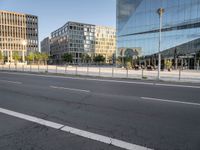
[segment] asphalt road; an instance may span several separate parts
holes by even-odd
[[[121,81],[111,80],[112,81],[105,80],[78,78],[71,78],[47,76],[41,76],[18,73],[12,73],[0,72],[0,108],[1,108],[44,119],[50,121],[97,134],[145,147],[157,150],[200,150],[200,85],[186,84],[173,85],[166,83],[156,83],[136,81],[129,81],[125,80]],[[117,150],[121,148],[72,134],[34,123],[8,115],[0,113],[0,149],[7,150]]]

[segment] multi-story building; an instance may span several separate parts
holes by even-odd
[[[114,55],[116,52],[116,31],[115,29],[111,27],[101,26],[95,26],[95,55],[99,55],[99,54],[104,56],[106,58],[106,62],[108,63],[113,62]]]
[[[196,62],[196,55],[200,49],[200,0],[117,0],[117,35],[118,55],[135,55],[139,54],[150,58],[152,57],[157,58],[158,51],[159,35],[160,19],[159,21],[158,9],[162,8],[165,10],[162,16],[162,32],[161,51],[162,59],[171,59],[176,63],[177,59],[186,65],[195,66]]]
[[[91,55],[94,53],[95,49],[95,26],[90,24],[79,23],[75,22],[68,22],[62,27],[55,31],[51,33],[51,40],[50,49],[52,58],[57,61],[61,60],[63,55],[66,53],[68,53],[72,54],[73,58],[73,62],[75,62],[76,63],[81,61],[81,59],[82,55],[86,53],[90,55]]]
[[[88,54],[92,58],[96,55],[100,54],[105,56],[108,63],[115,53],[116,49],[116,31],[114,28],[108,27],[98,26],[90,24],[81,23],[75,22],[68,22],[62,27],[55,31],[51,33],[50,46],[50,54],[55,61],[59,61],[62,60],[62,57],[65,53],[69,53],[73,55],[73,62],[77,63],[82,61],[82,57],[84,54]],[[44,45],[43,43],[41,46]]]
[[[8,62],[12,62],[13,52],[18,52],[19,54],[22,58],[22,62],[25,62],[25,57],[27,53],[31,52],[38,51],[38,17],[36,16],[25,14],[18,13],[14,12],[4,11],[0,10],[0,50],[7,59]]]
[[[48,54],[49,56],[50,54],[50,39],[51,38],[47,37],[43,39],[40,44],[41,48],[41,52],[44,53]]]

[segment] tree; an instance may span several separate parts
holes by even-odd
[[[86,62],[87,63],[91,62],[92,59],[91,56],[90,56],[87,54],[82,54],[82,57],[81,55],[82,62]]]
[[[116,61],[117,66],[118,65],[122,65],[122,58],[123,57],[119,56]]]
[[[200,52],[199,50],[196,54],[196,58],[199,62],[200,58]]]
[[[73,61],[73,57],[72,54],[68,53],[66,53],[62,56],[64,61],[68,63]]]
[[[0,61],[3,61],[4,58],[2,52],[0,50]]]
[[[21,58],[19,54],[19,52],[15,51],[13,54],[13,58],[16,64]]]
[[[49,55],[46,53],[41,53],[41,57],[45,64],[47,64],[48,58],[49,60]]]
[[[133,61],[132,57],[125,57],[124,59],[125,63],[125,67],[128,69],[130,69],[134,66],[131,65],[133,65]]]
[[[26,57],[26,60],[30,62],[34,61],[34,57],[35,57],[34,53],[30,52],[32,53],[28,53],[30,54]]]
[[[167,60],[165,63],[166,67],[167,67],[168,71],[171,71],[172,65],[172,61],[171,60]]]
[[[98,55],[94,57],[94,62],[98,63],[102,63],[105,62],[105,57],[102,55]]]
[[[199,70],[200,60],[200,52],[199,50],[196,54],[197,65],[196,63],[197,66],[198,71]]]
[[[113,64],[114,62],[114,55],[110,55],[112,56],[108,56],[108,60],[109,64]]]
[[[42,59],[42,57],[41,53],[37,52],[35,53],[34,54],[34,60],[37,61],[38,65]]]

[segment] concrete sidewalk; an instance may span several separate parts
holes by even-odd
[[[72,66],[68,66],[40,65],[26,65],[20,64],[16,65],[12,64],[11,65],[7,64],[8,65],[0,65],[0,70],[20,71],[29,72],[36,72],[65,74],[72,75],[79,75],[88,76],[103,77],[122,78],[135,79],[156,80],[157,80],[157,71],[139,70],[127,70],[123,68],[107,67],[98,67],[90,66],[92,67]],[[179,82],[183,82],[200,83],[200,71],[194,70],[193,71],[187,70],[174,70],[170,72],[166,71],[162,71],[161,74],[161,80],[166,81]]]

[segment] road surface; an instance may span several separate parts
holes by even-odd
[[[89,78],[63,77],[7,72],[0,72],[0,149],[7,150],[98,150],[120,150],[127,149],[144,150],[148,148],[158,150],[200,150],[200,85],[196,84],[185,84],[175,85],[168,83],[146,82],[130,80],[113,80]]]

